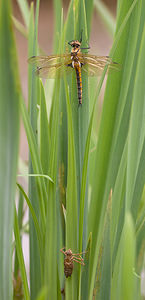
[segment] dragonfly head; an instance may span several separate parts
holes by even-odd
[[[73,40],[67,43],[72,47],[76,49],[79,49],[81,45],[81,43],[77,40]]]
[[[81,43],[77,40],[73,40],[67,43],[72,47],[72,49],[71,53],[76,54],[80,51],[80,49]]]

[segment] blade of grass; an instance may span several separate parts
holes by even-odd
[[[82,82],[83,86],[82,88],[83,92],[82,97],[82,106],[78,107],[78,100],[76,80],[76,74],[74,73],[72,77],[71,92],[72,113],[73,121],[74,134],[75,144],[76,162],[77,180],[78,202],[78,210],[80,213],[80,198],[81,184],[82,172],[84,156],[85,147],[87,135],[89,115],[89,111],[88,88],[88,78],[82,73]],[[86,47],[87,33],[86,13],[85,6],[85,1],[78,2],[75,0],[73,9],[74,11],[74,38],[80,39],[82,30],[83,28],[82,46],[85,45]],[[86,218],[88,208],[87,197],[87,187],[86,190],[85,213],[84,231],[83,242],[83,248],[85,249],[87,241],[87,225],[86,227],[87,220],[87,216]]]
[[[131,115],[129,135],[128,154],[127,177],[127,187],[126,193],[127,205],[128,209],[131,205],[132,199],[133,197],[133,211],[135,217],[137,215],[137,211],[141,197],[142,192],[144,185],[145,179],[143,169],[144,156],[145,154],[143,148],[144,148],[145,140],[145,101],[144,103],[145,95],[144,81],[145,71],[145,61],[144,57],[145,45],[145,22],[143,22],[142,27],[144,27],[142,34],[141,42],[139,51],[138,56],[138,61],[136,73],[135,83],[133,97],[132,113]],[[138,193],[136,192],[136,198],[134,195],[134,187],[137,181],[136,189],[138,189]],[[140,177],[141,181],[138,180],[138,176],[140,171],[140,167],[142,170],[139,177]],[[140,193],[140,197],[138,197],[139,195]]]
[[[142,208],[140,215],[141,214],[136,225],[136,272],[140,275],[143,269],[144,258],[145,244],[145,238],[144,234],[145,230],[145,217],[144,213],[145,203],[145,196],[143,192],[143,197],[142,203],[143,201]]]
[[[58,159],[59,179],[59,202],[65,206],[66,199],[66,195],[67,175],[67,148],[66,146],[68,142],[67,131],[67,120],[66,101],[66,97],[64,84],[63,80],[60,89],[60,100],[61,98],[60,105],[60,116],[61,116],[59,124],[59,155]],[[70,26],[73,21],[73,17],[72,13],[73,9],[72,6],[72,2],[71,2],[69,7],[67,16],[66,21],[63,29],[61,24],[61,30],[62,34],[61,37],[61,41],[59,45],[60,52],[62,53],[66,50],[64,46],[66,41],[70,40],[71,30],[72,32],[72,27]],[[66,29],[67,31],[69,27],[70,30],[69,33],[66,33]],[[59,23],[56,25],[57,29],[60,25]],[[61,21],[63,25],[63,14]],[[62,247],[63,246],[64,246],[65,241],[65,237],[63,243]],[[70,78],[67,80],[70,81]],[[57,21],[60,22],[60,20]]]
[[[115,300],[116,298],[120,300],[125,299],[131,300],[136,299],[135,290],[136,284],[136,280],[135,276],[133,272],[135,264],[135,243],[134,226],[132,218],[130,214],[130,213],[126,214],[125,221],[119,248],[113,277],[112,299]]]
[[[38,243],[36,234],[35,229],[31,215],[30,216],[30,286],[31,300],[35,299],[38,292],[41,287],[42,282],[41,273],[40,261]],[[28,91],[29,98],[28,99],[28,108],[35,144],[37,144],[37,105],[39,102],[39,96],[38,92],[39,84],[39,79],[35,75],[34,66],[29,66],[28,73],[28,82],[29,80],[28,86],[29,90]],[[30,56],[37,55],[37,46],[38,24],[39,8],[40,0],[36,0],[35,23],[33,20],[33,5],[31,5],[31,8],[29,26],[28,54],[30,58]],[[38,195],[35,178],[29,176],[29,185],[28,183],[29,191],[29,198],[36,213],[38,218],[40,213],[39,210],[39,202],[42,208],[43,205],[43,215],[45,216],[45,206],[44,208],[45,203],[41,200],[42,194]],[[29,153],[29,173],[32,174],[35,172],[33,162],[32,164],[32,159],[33,152],[31,152],[31,156]],[[45,222],[45,217],[41,218],[42,226]],[[43,235],[44,233],[44,226],[43,229]],[[47,197],[46,196],[45,201],[46,201]],[[41,173],[43,172],[39,172],[39,174]],[[42,180],[43,183],[43,177]]]
[[[68,129],[68,162],[67,183],[66,205],[66,212],[67,210],[66,217],[66,249],[71,249],[73,253],[74,252],[78,251],[77,244],[77,243],[78,237],[77,239],[78,226],[77,219],[78,221],[77,208],[77,188],[76,167],[75,149],[74,140],[74,135],[73,130],[72,115],[69,96],[67,84],[65,79],[66,99],[67,107]],[[72,275],[71,280],[66,280],[66,299],[77,299],[78,289],[77,274],[77,270],[74,270]]]
[[[93,2],[95,1],[91,0],[89,1],[85,0],[86,15],[87,30],[88,38],[90,37],[91,26],[91,22],[93,13]]]
[[[38,242],[39,246],[40,257],[41,267],[41,275],[43,278],[43,256],[42,239],[42,235],[39,224],[38,220],[32,205],[29,199],[23,189],[21,185],[17,183],[17,185],[19,189],[24,197],[26,201],[30,211],[34,224],[37,235]]]
[[[28,33],[26,29],[22,23],[17,20],[14,16],[12,16],[12,20],[15,27],[25,38],[28,38]]]
[[[97,263],[96,245],[99,244],[102,228],[104,220],[104,214],[106,206],[109,190],[114,186],[115,180],[114,171],[117,171],[119,166],[120,160],[117,165],[115,159],[118,159],[117,154],[115,157],[113,155],[112,147],[114,142],[115,132],[118,127],[119,126],[115,126],[118,120],[116,115],[118,111],[119,116],[119,110],[122,104],[122,98],[120,98],[120,89],[124,87],[121,83],[121,81],[123,85],[123,80],[127,82],[125,74],[123,68],[118,72],[116,72],[115,76],[111,75],[108,78],[105,96],[101,122],[100,126],[96,156],[94,176],[94,182],[92,188],[93,189],[91,205],[90,212],[89,211],[91,224],[90,231],[93,231],[95,235],[92,241],[92,250],[91,259],[94,259],[96,261],[91,263],[94,271],[90,270],[91,288],[91,294],[93,291],[93,276],[95,276]],[[120,38],[119,43],[114,56],[114,60],[123,64],[127,63],[127,59],[129,52],[130,47],[128,41],[128,34],[132,27],[135,26],[136,22],[134,24],[134,16],[130,14],[130,8],[133,7],[132,1],[128,1],[126,5],[122,6],[122,13],[118,22],[117,30],[119,31],[120,20],[124,20],[123,24],[121,29],[123,34]],[[125,136],[128,132],[124,131],[124,139],[120,146],[121,149],[119,159],[119,161],[121,157],[125,141]],[[125,113],[128,113],[128,116],[126,116],[126,120],[128,120],[130,113],[130,106],[128,106],[127,112],[124,110]],[[126,23],[126,19],[125,17],[129,11],[130,21]],[[111,162],[111,154],[114,159],[110,165],[109,167],[109,162]],[[126,105],[131,105],[127,101],[127,97],[125,100]],[[129,65],[128,67],[128,74],[130,77]],[[99,228],[99,236],[97,240],[97,234]],[[122,128],[126,126],[122,123]],[[94,215],[94,224],[92,221]],[[134,59],[134,52],[132,52],[133,57]],[[137,6],[137,14],[139,8]],[[131,94],[130,96],[130,101],[131,103]],[[90,300],[92,296],[90,293]],[[119,145],[118,143],[118,151],[119,149]],[[110,171],[108,171],[110,166]],[[117,33],[116,35],[118,40]],[[128,126],[128,123],[125,125]],[[133,41],[132,39],[131,45]],[[128,47],[127,49],[126,44]]]
[[[141,198],[145,182],[144,174],[145,162],[145,139],[144,142],[142,146],[142,150],[140,158],[140,160],[136,176],[136,181],[134,187],[134,192],[132,198],[132,212],[134,217],[136,218],[137,216],[139,206],[141,202]]]
[[[49,127],[47,115],[47,111],[46,104],[44,88],[41,81],[41,93],[40,102],[41,100],[40,107],[40,154],[41,162],[44,174],[46,174],[48,173],[49,163],[49,154],[50,136]]]
[[[22,250],[21,241],[19,230],[17,214],[16,209],[15,207],[15,211],[14,228],[15,240],[16,244],[16,248],[18,256],[20,268],[23,284],[23,288],[25,299],[30,299],[30,295],[28,285],[26,272],[24,260],[23,254]]]
[[[67,162],[68,156],[68,148],[67,150],[68,138],[67,118],[66,103],[66,95],[65,90],[64,81],[62,81],[60,89],[60,101],[59,108],[60,112],[59,113],[60,117],[59,126],[59,130],[58,153],[58,179],[57,177],[58,190],[56,195],[57,207],[57,218],[58,222],[57,223],[58,229],[59,234],[57,238],[58,264],[58,269],[60,281],[61,288],[65,287],[64,286],[64,257],[60,251],[66,244],[66,237],[65,216],[66,202],[67,180],[68,160]],[[60,11],[61,15],[61,21],[59,16],[57,19],[57,24],[55,25],[58,29],[57,31],[62,33],[61,40],[59,36],[59,45],[57,53],[63,53],[66,49],[65,50],[66,44],[66,28],[67,30],[70,23],[70,17],[72,19],[72,7],[71,2],[69,7],[66,21],[63,27],[63,11],[64,10]],[[58,11],[57,7],[56,18],[60,9],[60,5]],[[60,286],[57,286],[58,291],[59,290]],[[70,29],[72,32],[72,28],[70,25]],[[56,36],[57,41],[58,36]],[[56,46],[56,40],[55,43]],[[69,34],[70,36],[70,31]]]
[[[0,155],[1,159],[0,176],[0,275],[0,299],[6,300],[8,299],[12,299],[12,243],[13,218],[14,210],[16,173],[17,173],[18,150],[19,132],[19,106],[20,90],[19,79],[17,71],[17,64],[15,44],[11,17],[10,19],[11,11],[10,1],[1,0],[0,3],[0,71],[0,146]]]
[[[116,238],[117,231],[117,227],[116,224],[119,224],[119,218],[122,206],[122,191],[124,188],[124,180],[126,173],[127,155],[127,147],[128,145],[126,140],[126,145],[125,145],[121,160],[115,184],[113,193],[112,202],[112,240],[113,249],[114,249],[114,245]]]
[[[58,49],[59,41],[60,41],[61,27],[62,22],[61,24],[62,19],[61,21],[62,9],[62,1],[60,0],[53,0],[54,8],[54,14],[55,18],[54,22],[55,26],[54,31],[56,33],[54,37],[54,53],[57,53]]]
[[[17,0],[17,2],[19,6],[23,19],[27,28],[28,28],[29,24],[30,12],[27,0]]]
[[[111,189],[108,201],[107,208],[105,216],[104,226],[101,244],[97,267],[96,282],[96,289],[94,289],[94,299],[99,300],[104,300],[111,299],[111,280],[112,272],[111,251],[111,229],[112,209],[112,191]]]
[[[96,9],[101,17],[107,30],[112,37],[113,37],[115,32],[115,28],[116,24],[115,23],[115,19],[113,15],[109,10],[107,6],[106,4],[105,6],[105,3],[99,0],[94,0],[94,4]]]
[[[92,240],[92,233],[90,233],[88,239],[87,246],[85,250],[86,254],[85,252],[84,261],[85,265],[83,266],[82,266],[81,270],[82,282],[82,286],[79,282],[79,290],[80,290],[80,284],[81,286],[81,294],[80,291],[79,291],[79,298],[80,296],[83,297],[79,299],[88,299],[88,281],[89,267],[90,259],[89,261],[90,253],[91,246]]]
[[[89,125],[87,136],[86,144],[85,149],[83,166],[82,177],[81,187],[80,204],[80,209],[79,228],[79,252],[83,251],[82,250],[83,233],[84,217],[84,210],[85,200],[86,188],[87,176],[88,162],[89,156],[90,142],[92,129],[93,121],[95,113],[95,109],[96,103],[98,99],[101,89],[105,76],[106,72],[106,68],[105,68],[100,80],[96,93],[94,101],[94,103],[90,120]],[[79,296],[81,300],[81,268],[79,268],[79,273],[80,271],[79,278],[80,282],[79,283]],[[82,283],[84,287],[86,286],[86,282],[84,283]],[[88,297],[88,296],[85,292],[85,296]]]
[[[134,0],[127,13],[126,14],[126,15],[123,14],[117,22],[115,35],[115,39],[111,50],[110,53],[111,58],[114,54],[118,45],[120,39],[125,29],[127,24],[129,21],[133,11],[135,8],[138,2],[138,0]],[[120,12],[118,9],[118,16]]]
[[[26,176],[27,177],[43,177],[52,182],[53,184],[53,180],[47,175],[43,174],[19,174],[16,176],[22,177]]]
[[[40,291],[36,299],[37,300],[46,300],[47,294],[47,287],[43,287]]]
[[[42,178],[39,177],[41,176],[35,176],[37,180],[38,184],[39,194],[40,198],[39,200],[40,210],[42,218],[42,227],[44,232],[45,224],[45,204],[47,197],[47,195],[45,183],[43,176],[43,173],[41,163],[39,157],[38,150],[33,132],[30,122],[27,110],[26,109],[23,99],[21,99],[20,103],[21,111],[25,128],[26,133],[28,141],[29,147],[30,152],[34,170],[37,175],[42,174]]]
[[[57,210],[56,195],[57,180],[58,148],[58,133],[59,111],[59,99],[60,85],[60,81],[56,79],[55,83],[53,100],[55,104],[53,107],[53,110],[51,124],[51,132],[52,132],[50,149],[49,164],[49,172],[51,177],[52,175],[55,184],[49,183],[48,186],[48,197],[47,206],[46,223],[45,246],[45,258],[44,279],[44,284],[47,285],[48,291],[48,298],[57,299],[57,259],[56,261],[57,255],[57,227],[58,229],[57,222],[57,213],[56,215]]]
[[[24,201],[22,193],[20,191],[19,195],[18,210],[18,223],[19,231],[21,231],[23,223],[23,209]],[[19,269],[19,265],[17,251],[15,251],[14,267],[14,278],[17,278],[19,271],[20,267]]]
[[[78,116],[77,116],[75,112],[74,118],[78,117],[78,125],[77,131],[78,137],[78,158],[76,154],[76,163],[79,168],[78,189],[78,203],[80,207],[81,184],[83,167],[85,148],[87,137],[88,128],[89,120],[89,106],[88,85],[88,76],[82,73],[83,91],[82,97],[82,101],[83,105],[78,110]],[[78,26],[80,26],[79,30],[81,33],[82,27],[84,30],[84,39],[85,43],[88,38],[87,27],[87,20],[86,13],[85,0],[84,0],[80,2],[79,6],[78,15],[79,17]],[[87,227],[88,221],[87,217],[88,213],[88,182],[86,182],[86,193],[85,197],[84,214],[83,235],[83,248],[81,249],[85,249],[87,244],[88,235],[87,231],[88,225]],[[78,212],[80,213],[80,208],[79,206]],[[82,41],[82,47],[83,45],[83,39]],[[76,149],[76,153],[77,155],[77,151]],[[77,137],[76,133],[75,134]]]

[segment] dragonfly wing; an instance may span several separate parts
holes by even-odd
[[[55,66],[45,67],[37,67],[36,74],[37,75],[42,78],[48,79],[49,78],[54,78],[59,77],[57,78],[64,76],[65,71],[67,74],[67,75],[72,72],[72,68],[68,66],[62,65],[57,66],[59,65]]]
[[[98,67],[99,66],[95,67],[97,66],[94,67],[87,64],[86,64],[82,66],[82,71],[86,73],[87,75],[91,77],[96,76],[101,76],[101,75],[103,71],[103,69]]]
[[[71,58],[70,54],[61,54],[63,55],[58,55],[42,56],[33,56],[28,59],[28,61],[29,63],[34,65],[38,67],[46,67],[58,64],[58,63],[65,64],[71,59]]]
[[[100,76],[102,73],[106,65],[107,67],[108,65],[108,70],[109,72],[114,69],[114,70],[118,70],[118,64],[114,62],[112,62],[112,59],[110,57],[106,56],[98,56],[87,54],[83,54],[81,53],[80,57],[80,61],[82,64],[82,70],[88,74],[88,76]]]
[[[67,74],[71,71],[71,67],[67,66],[70,64],[71,64],[71,58],[70,54],[65,54],[63,55],[40,56],[34,56],[30,58],[29,58],[28,62],[33,65],[37,67],[36,71],[36,75],[40,76],[42,78],[51,78],[60,77],[64,75],[64,72],[67,72]]]

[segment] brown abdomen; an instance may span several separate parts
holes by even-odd
[[[72,275],[73,269],[73,260],[69,260],[65,258],[64,261],[64,273],[66,277],[67,278]]]
[[[74,70],[76,70],[77,81],[78,95],[79,104],[82,105],[82,80],[81,71],[81,67],[78,67]]]

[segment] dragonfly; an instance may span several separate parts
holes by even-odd
[[[81,48],[82,36],[80,40],[72,40],[67,43],[72,47],[72,48],[70,53],[66,53],[58,55],[42,56],[33,56],[27,60],[29,63],[36,66],[36,73],[39,77],[48,79],[49,78],[55,78],[56,76],[60,77],[64,76],[64,72],[68,74],[74,70],[76,75],[77,88],[79,105],[82,105],[82,93],[83,89],[82,82],[82,74],[84,73],[90,76],[100,76],[104,69],[106,65],[109,69],[116,69],[117,63],[112,61],[112,59],[108,56],[98,56],[86,53],[82,53],[81,49],[82,50],[87,50],[91,48],[89,46],[84,48],[82,46]]]

